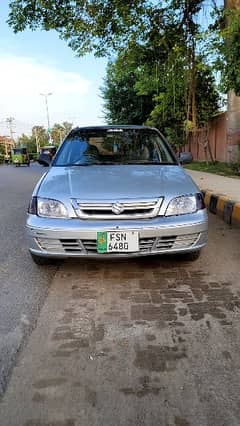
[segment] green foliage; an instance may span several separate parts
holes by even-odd
[[[143,124],[150,112],[152,107],[152,96],[148,94],[138,95],[135,86],[137,80],[136,73],[131,68],[129,69],[126,62],[122,56],[119,56],[118,60],[114,63],[109,63],[107,69],[107,75],[104,82],[104,85],[101,89],[104,101],[105,118],[109,124]]]
[[[104,101],[106,119],[109,123],[136,124],[146,124],[159,128],[167,137],[172,146],[182,146],[186,141],[186,134],[193,129],[192,125],[191,116],[187,120],[187,105],[189,88],[188,83],[189,70],[188,65],[188,59],[184,53],[184,49],[176,46],[170,53],[166,51],[161,63],[153,57],[151,62],[140,62],[139,58],[143,58],[144,54],[138,55],[141,49],[137,45],[138,56],[135,52],[135,47],[126,51],[124,55],[120,54],[115,62],[108,65],[104,88],[102,90]],[[211,69],[203,62],[202,58],[196,58],[196,85],[197,125],[202,126],[217,112],[219,98],[215,87]]]
[[[48,134],[46,129],[42,126],[35,125],[32,129],[31,135],[27,136],[26,134],[22,134],[17,140],[17,144],[27,147],[28,151],[33,154],[37,152],[37,143],[41,147],[49,144],[49,139]],[[55,123],[52,129],[51,135],[52,139],[52,144],[58,146],[62,140],[66,135],[72,128],[72,123],[67,122],[63,122],[62,124]]]
[[[28,136],[24,134],[23,134],[18,138],[17,143],[19,145],[27,148],[28,152],[36,152],[36,142],[34,136]]]
[[[53,127],[52,126],[51,137],[54,145],[58,146],[66,135],[69,133],[72,128],[72,123],[67,122],[63,122],[62,124],[55,123]]]
[[[211,118],[217,114],[219,110],[220,98],[219,93],[216,86],[215,80],[212,69],[207,65],[200,62],[197,64],[196,81],[196,93],[197,115],[197,122],[199,127],[204,126]]]
[[[143,19],[149,7],[148,1],[140,0],[132,0],[125,2],[118,0],[102,0],[98,1],[88,0],[80,0],[76,1],[66,0],[12,0],[10,3],[9,23],[15,32],[23,31],[27,28],[34,30],[38,28],[48,30],[54,29],[59,33],[61,38],[66,40],[71,48],[81,55],[87,52],[93,51],[98,55],[103,55],[113,48],[122,47],[129,40],[128,32],[134,37],[136,32],[143,26]]]
[[[215,60],[215,68],[220,71],[222,79],[221,80],[223,91],[234,90],[237,95],[240,95],[240,9],[234,9],[230,10],[226,10],[222,11],[218,18],[217,25],[213,26],[215,30],[213,38],[213,47],[218,54]]]
[[[102,91],[105,117],[109,123],[147,123],[161,129],[174,145],[182,145],[188,133],[198,126],[202,126],[218,111],[219,97],[215,85],[213,72],[221,71],[224,90],[233,89],[240,95],[240,23],[239,10],[221,10],[216,7],[216,2],[207,5],[207,14],[211,9],[214,22],[208,27],[200,28],[198,16],[206,2],[202,0],[168,0],[161,2],[146,0],[130,0],[126,2],[119,0],[34,0],[10,0],[9,24],[15,32],[22,31],[28,28],[33,29],[56,30],[59,34],[78,55],[83,55],[88,52],[94,52],[97,56],[114,54],[116,59],[109,63]],[[51,133],[55,144],[59,144],[63,130],[60,124]],[[214,62],[214,70],[208,64]]]
[[[184,168],[192,170],[201,171],[220,175],[225,176],[240,176],[240,170],[239,163],[234,163],[228,164],[230,163],[217,162],[217,161],[213,163],[205,162],[194,162],[190,164],[184,165]]]
[[[216,22],[210,24],[209,28],[199,29],[197,17],[201,10],[206,5],[206,1],[200,0],[167,0],[161,3],[149,0],[130,0],[126,2],[119,0],[76,0],[10,0],[10,10],[8,22],[15,32],[23,31],[27,28],[33,29],[56,30],[59,34],[79,56],[92,51],[98,56],[105,55],[111,55],[113,51],[120,51],[131,48],[135,43],[146,48],[145,60],[151,62],[154,57],[162,63],[162,57],[176,45],[184,45],[190,52],[197,40],[204,34],[201,40],[203,50],[207,53],[206,45],[212,43],[211,49],[208,50],[209,62],[214,61],[215,70],[220,70],[222,77],[222,84],[225,90],[234,89],[236,93],[240,95],[240,10],[237,9],[239,2],[232,1],[231,6],[236,2],[236,9],[222,9],[217,7],[215,0],[207,5],[207,12]]]
[[[39,126],[35,125],[32,129],[32,133],[29,140],[34,141],[35,145],[35,150],[33,151],[32,149],[31,152],[37,151],[36,150],[37,144],[37,142],[39,146],[43,146],[47,144],[48,144],[48,135],[47,131],[43,126]]]

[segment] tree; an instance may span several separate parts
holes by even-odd
[[[221,70],[226,88],[234,88],[238,94],[240,69],[239,56],[239,10],[230,8],[230,3],[238,4],[240,0],[224,0],[228,7],[225,11],[217,8],[214,0],[211,4],[216,23],[208,28],[200,28],[198,17],[201,9],[206,2],[202,0],[167,0],[161,3],[149,0],[131,0],[127,2],[120,0],[76,0],[61,0],[61,8],[57,0],[11,0],[9,22],[15,32],[22,31],[26,28],[50,30],[55,29],[59,34],[78,55],[83,55],[88,52],[94,52],[96,56],[116,54],[116,60],[112,60],[107,69],[107,74],[102,91],[105,104],[105,116],[109,122],[142,122],[149,116],[148,122],[164,129],[177,144],[184,140],[189,131],[206,122],[207,117],[211,117],[218,108],[218,98],[211,69],[207,64],[215,60],[215,70]],[[205,49],[207,42],[214,40],[214,54]],[[223,25],[226,15],[231,13],[230,26]],[[199,41],[201,45],[201,51],[205,51],[205,57],[200,57]],[[211,6],[207,5],[207,12],[210,16]]]
[[[28,152],[33,153],[37,152],[36,151],[36,142],[34,137],[32,136],[28,136],[24,133],[18,138],[17,143],[19,145],[27,148]]]
[[[199,56],[195,58],[195,123],[193,123],[191,110],[189,110],[189,92],[191,91],[189,74],[193,71],[189,68],[188,49],[175,37],[175,45],[169,50],[162,51],[161,57],[157,57],[149,46],[140,46],[136,44],[123,53],[119,54],[116,61],[109,64],[107,70],[107,77],[102,91],[104,100],[105,116],[109,123],[140,124],[145,123],[159,128],[168,138],[172,145],[181,146],[186,143],[186,136],[198,126],[203,126],[219,109],[219,95],[216,89],[213,75],[210,67],[204,62],[204,58]],[[144,107],[142,108],[143,99],[145,99]]]
[[[202,0],[166,0],[160,7],[160,2],[153,2],[149,0],[132,0],[125,2],[118,0],[80,0],[76,1],[66,0],[10,0],[10,12],[8,22],[15,32],[23,31],[27,28],[33,29],[56,30],[59,34],[79,56],[92,51],[98,56],[110,54],[114,51],[128,48],[136,42],[145,45],[148,40],[161,57],[161,48],[170,49],[174,45],[175,39],[179,34],[188,50],[190,75],[189,80],[191,88],[189,92],[189,104],[194,113],[195,91],[195,65],[196,36],[198,32],[197,15],[206,2]],[[213,14],[216,19],[215,26],[211,25],[208,32],[205,27],[204,32],[206,40],[212,40],[213,32],[216,36],[214,44],[214,55],[216,59],[216,65],[221,71],[225,85],[229,89],[234,89],[236,93],[240,93],[240,72],[239,51],[240,47],[239,34],[240,27],[239,10],[239,0],[225,0],[225,9],[216,7],[216,2],[213,0],[207,7],[207,14]],[[166,22],[169,22],[169,32],[162,32]],[[228,25],[222,25],[227,19]]]
[[[107,67],[107,75],[104,82],[104,85],[101,89],[104,101],[104,111],[106,120],[110,124],[143,124],[146,120],[152,109],[153,105],[151,94],[143,95],[137,95],[137,90],[135,86],[137,80],[136,71],[128,68],[123,56],[120,55],[116,62],[110,62]]]
[[[18,139],[17,142],[18,145],[26,146],[30,153],[36,153],[38,149],[44,146],[49,144],[48,132],[43,126],[35,125],[32,129],[30,137],[23,133]],[[52,129],[51,135],[52,139],[54,145],[58,146],[62,140],[72,128],[72,123],[67,122],[63,122],[62,124],[55,123]]]
[[[58,146],[67,134],[69,133],[72,128],[72,123],[67,122],[63,122],[62,124],[55,123],[51,131],[51,137],[54,145]]]
[[[93,51],[98,55],[104,55],[109,50],[122,47],[128,43],[130,33],[133,38],[141,27],[145,28],[147,12],[151,7],[148,0],[132,0],[125,2],[118,0],[102,0],[98,1],[86,0],[70,1],[72,0],[49,0],[45,1],[37,0],[12,0],[10,3],[9,23],[15,32],[23,31],[27,28],[34,30],[38,28],[48,30],[54,29],[59,33],[60,37],[68,42],[68,45],[80,55]]]
[[[43,126],[35,125],[32,129],[32,133],[31,137],[34,138],[36,145],[38,144],[39,147],[43,146],[47,144],[48,144],[48,135],[47,131]]]

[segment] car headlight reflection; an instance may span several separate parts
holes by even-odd
[[[199,197],[200,193],[195,195],[190,195],[177,197],[170,201],[166,211],[165,216],[181,215],[194,213],[198,210],[202,208],[204,208],[203,203],[199,203]]]
[[[68,216],[68,212],[64,204],[59,201],[53,199],[41,198],[37,198],[37,215],[41,217],[62,218],[67,218]]]

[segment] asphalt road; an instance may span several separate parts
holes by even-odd
[[[54,277],[48,296],[41,311],[37,324],[20,356],[11,378],[8,388],[0,405],[1,426],[197,426],[239,426],[240,422],[240,276],[240,230],[232,229],[217,217],[210,215],[210,242],[196,262],[187,262],[176,257],[143,258],[120,261],[67,261],[62,264]]]
[[[27,251],[24,236],[24,227],[27,208],[33,187],[39,178],[46,170],[37,164],[33,164],[29,167],[23,166],[18,168],[4,165],[0,166],[0,396],[4,391],[13,366],[15,364],[18,353],[23,346],[31,330],[33,329],[41,307],[45,299],[51,280],[57,268],[46,268],[40,272],[38,267],[34,265]]]

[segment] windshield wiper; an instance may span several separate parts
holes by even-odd
[[[81,167],[85,166],[98,165],[102,166],[107,165],[175,165],[178,163],[170,162],[148,161],[142,160],[144,161],[134,161],[114,162],[110,161],[98,162],[92,162],[78,163],[74,163],[63,165],[66,167]]]
[[[122,164],[126,164],[141,165],[174,165],[178,163],[168,162],[152,161],[148,161],[142,160],[144,161],[133,161],[125,162]]]
[[[141,161],[127,161],[122,163],[122,164],[133,165],[161,165],[162,163],[158,161],[151,161],[141,160],[143,161],[139,160]]]
[[[78,167],[86,166],[97,165],[100,163],[94,162],[87,162],[83,163],[75,163],[67,164],[64,166],[69,167],[77,167],[80,166]]]

